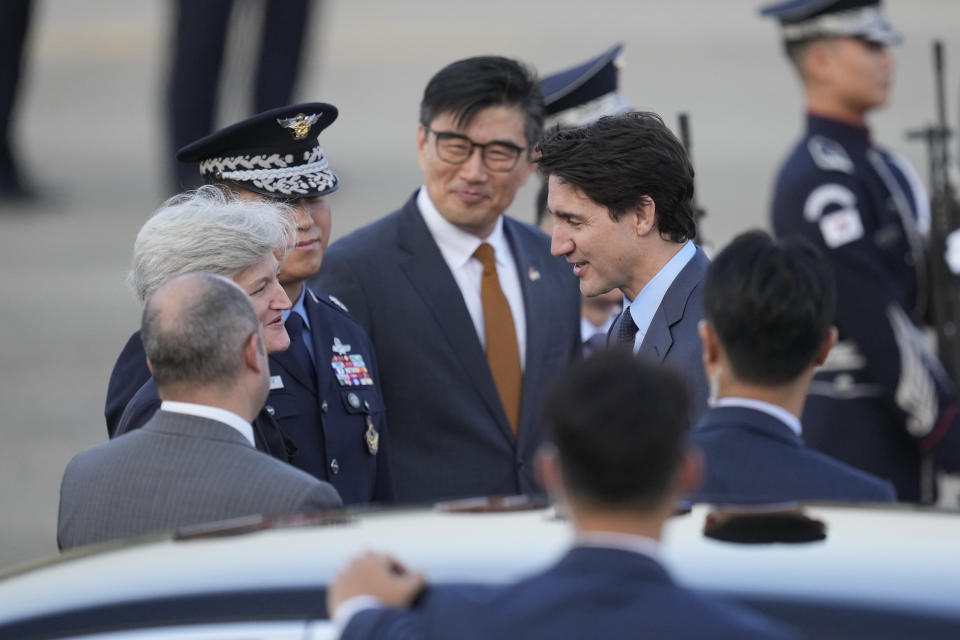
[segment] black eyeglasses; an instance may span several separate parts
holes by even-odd
[[[520,147],[508,142],[495,141],[483,144],[475,142],[466,136],[457,133],[432,130],[429,126],[423,125],[428,133],[433,133],[435,137],[437,154],[440,159],[451,164],[463,164],[470,158],[475,148],[480,148],[482,162],[490,171],[506,173],[514,169],[526,147]]]

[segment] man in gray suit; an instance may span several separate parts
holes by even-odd
[[[534,169],[531,152],[542,130],[543,105],[536,77],[519,62],[491,55],[452,62],[429,80],[421,105],[416,151],[425,182],[401,209],[329,246],[315,284],[342,300],[371,336],[379,365],[390,430],[396,498],[402,501],[429,501],[447,497],[539,491],[531,462],[542,432],[539,415],[547,380],[570,361],[579,345],[579,299],[576,282],[563,262],[549,255],[549,238],[537,229],[502,215]]]
[[[160,411],[141,429],[78,454],[68,465],[62,479],[58,525],[58,545],[62,549],[206,522],[259,514],[272,516],[341,506],[341,500],[333,487],[255,449],[251,422],[264,404],[269,388],[269,366],[257,316],[245,292],[226,278],[198,272],[179,277],[158,288],[144,307],[141,331],[146,356],[162,401]]]
[[[548,208],[554,215],[551,252],[556,256],[564,256],[579,279],[582,294],[593,297],[616,288],[624,294],[624,310],[608,333],[608,344],[622,344],[642,355],[675,368],[682,374],[691,390],[691,423],[706,408],[708,388],[702,365],[698,324],[703,317],[700,288],[710,260],[692,241],[696,234],[693,200],[693,170],[683,146],[656,114],[636,112],[602,118],[585,127],[555,132],[540,143],[539,171],[548,179]]]

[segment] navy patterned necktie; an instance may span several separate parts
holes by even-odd
[[[614,346],[619,345],[629,346],[632,351],[634,346],[635,338],[638,328],[634,321],[630,312],[629,307],[625,307],[623,311],[611,328],[609,334],[609,343]]]
[[[302,335],[306,327],[304,320],[298,312],[291,312],[288,317],[285,323],[285,327],[290,337],[290,343],[289,351],[296,361],[302,370],[316,386],[316,370],[309,352],[307,348]]]

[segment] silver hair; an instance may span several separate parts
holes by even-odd
[[[242,200],[218,187],[207,185],[168,199],[142,227],[135,241],[133,259],[128,281],[142,305],[162,285],[180,275],[196,272],[208,272],[232,279],[241,271],[258,263],[271,253],[279,252],[278,261],[282,263],[286,253],[293,246],[296,230],[291,207],[282,203],[256,200]]]
[[[191,273],[174,279],[158,288],[157,295],[151,295],[145,303],[142,316],[141,335],[146,355],[151,364],[153,377],[159,389],[175,385],[205,386],[231,383],[242,371],[245,344],[252,334],[258,334],[258,349],[263,349],[259,336],[260,323],[247,294],[229,279],[208,273]],[[164,291],[169,287],[177,287],[176,293]]]

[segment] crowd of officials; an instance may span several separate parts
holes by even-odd
[[[465,496],[547,493],[567,504],[578,543],[556,566],[515,586],[424,590],[425,578],[389,556],[371,554],[355,560],[328,589],[328,609],[347,637],[510,637],[566,637],[584,625],[614,637],[627,628],[662,636],[789,637],[791,632],[750,614],[691,594],[671,582],[655,557],[663,523],[682,500],[744,506],[812,500],[883,502],[928,500],[931,472],[960,469],[960,410],[956,393],[922,335],[929,292],[924,276],[928,198],[910,166],[872,141],[865,116],[886,100],[891,46],[900,39],[875,0],[791,0],[765,9],[781,23],[786,51],[805,89],[808,130],[779,172],[771,210],[774,234],[748,230],[710,260],[698,245],[693,168],[682,144],[655,113],[632,111],[616,90],[616,48],[582,66],[540,81],[524,63],[492,55],[448,63],[430,79],[423,93],[415,147],[424,181],[397,210],[331,244],[331,195],[340,183],[318,139],[339,115],[335,106],[317,101],[271,109],[182,146],[175,157],[206,185],[170,198],[143,226],[134,246],[131,282],[143,306],[142,323],[119,355],[106,395],[108,441],[74,457],[63,475],[58,530],[61,548],[252,514],[274,515],[355,505],[431,502]],[[551,235],[502,214],[534,172],[543,180]],[[632,605],[611,611],[602,604],[608,590]],[[479,624],[471,631],[455,626],[468,610]],[[601,308],[586,302],[614,291]]]

